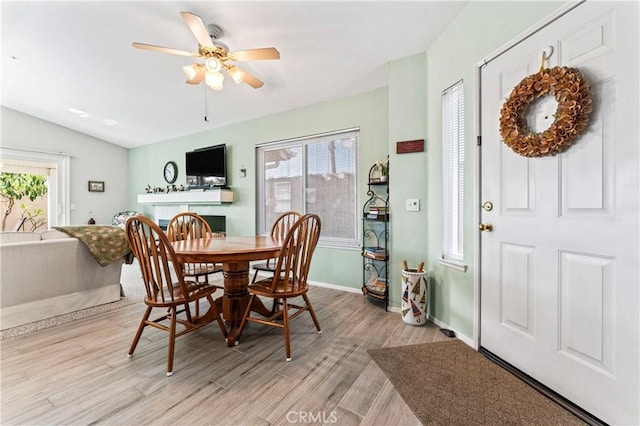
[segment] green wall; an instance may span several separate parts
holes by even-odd
[[[164,164],[171,160],[178,164],[179,174],[176,185],[185,184],[185,165],[184,152],[192,149],[222,143],[227,143],[229,184],[234,192],[234,203],[197,209],[201,214],[225,215],[227,219],[227,232],[231,235],[255,235],[256,196],[255,155],[256,144],[354,127],[360,127],[360,145],[358,171],[360,182],[366,182],[369,168],[376,161],[386,157],[388,128],[387,88],[382,88],[360,95],[315,105],[183,137],[177,138],[129,150],[129,201],[132,208],[152,215],[152,207],[137,205],[137,195],[143,193],[146,185],[165,186],[162,174]],[[310,280],[358,289],[362,286],[362,260],[359,249],[341,249],[318,247],[310,273]],[[366,198],[366,186],[362,185],[358,196],[362,203]],[[239,178],[239,169],[246,166],[247,174],[245,178]]]
[[[423,53],[392,62],[389,66],[389,142],[388,147],[390,155],[390,214],[391,226],[390,239],[391,243],[390,272],[390,304],[399,308],[401,301],[401,261],[406,260],[410,268],[415,268],[420,261],[427,262],[427,243],[429,236],[426,231],[426,202],[427,186],[425,165],[428,152],[427,146],[424,152],[414,153],[396,154],[396,142],[426,138],[427,121],[426,116],[426,89],[427,79],[426,68],[427,56]],[[406,198],[418,198],[420,202],[420,212],[406,212]]]
[[[477,65],[489,55],[565,4],[564,2],[514,2],[471,1],[427,52],[428,61],[427,68],[428,79],[427,90],[428,153],[426,162],[427,204],[426,233],[428,237],[428,268],[430,276],[431,314],[450,327],[467,336],[473,336],[474,311],[477,307],[474,302],[475,240],[477,232],[476,213],[478,207],[475,202],[478,186],[476,131],[478,107],[477,84]],[[437,264],[441,251],[441,150],[440,146],[441,124],[440,104],[442,91],[463,78],[464,81],[465,111],[464,251],[464,261],[468,268],[464,273]]]
[[[207,207],[207,214],[220,214],[228,217],[227,230],[232,235],[254,235],[255,229],[255,144],[354,127],[361,128],[360,153],[358,171],[361,184],[359,198],[363,203],[366,198],[366,176],[371,164],[390,155],[390,195],[391,233],[390,296],[392,308],[400,306],[400,262],[405,258],[412,267],[420,261],[426,261],[430,284],[430,315],[467,337],[473,337],[476,304],[474,300],[476,218],[477,170],[476,164],[477,64],[567,2],[511,2],[471,1],[431,47],[422,53],[388,63],[389,86],[356,96],[324,103],[129,150],[129,204],[137,210],[136,196],[144,191],[145,185],[164,186],[161,169],[167,160],[177,161],[180,170],[178,184],[184,183],[184,151],[225,142],[229,148],[230,185],[237,201],[230,205]],[[461,79],[465,81],[465,247],[464,254],[467,271],[463,273],[439,265],[441,239],[441,201],[440,98],[442,90]],[[362,262],[359,250],[335,249],[319,247],[311,271],[311,280],[357,289],[361,287]],[[396,141],[426,139],[423,153],[396,154]],[[405,205],[406,198],[419,198],[421,205],[420,212],[406,212]],[[247,178],[237,177],[241,165],[247,168]]]

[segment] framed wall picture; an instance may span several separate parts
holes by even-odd
[[[104,181],[88,181],[88,190],[91,192],[104,192]]]

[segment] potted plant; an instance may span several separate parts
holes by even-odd
[[[387,181],[388,177],[389,158],[388,160],[388,158],[384,160],[380,160],[376,162],[375,169],[380,171],[381,173],[380,181]]]

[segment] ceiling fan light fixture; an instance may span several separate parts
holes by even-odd
[[[222,66],[220,61],[216,58],[214,57],[210,57],[212,58],[207,58],[205,62],[205,65],[208,71],[212,71],[216,72],[220,71],[221,67]]]
[[[224,77],[222,74],[216,71],[207,71],[205,75],[205,82],[211,89],[216,90],[222,90]]]
[[[193,65],[183,66],[182,68],[185,74],[189,80],[193,80],[196,75],[198,74],[199,70],[199,64],[191,64]]]
[[[228,68],[229,73],[233,79],[236,83],[236,84],[240,84],[244,79],[245,75],[245,73],[233,65]]]
[[[256,90],[265,84],[250,73],[227,63],[227,61],[247,61],[280,59],[280,52],[274,47],[268,47],[236,51],[230,51],[227,45],[219,40],[224,33],[220,27],[214,24],[206,26],[198,15],[188,12],[181,12],[180,14],[198,42],[198,48],[196,52],[136,42],[132,43],[133,48],[201,59],[203,63],[188,65],[182,67],[187,77],[186,84],[199,85],[204,79],[207,85],[214,90],[222,90],[224,78],[220,72],[222,67],[237,84],[244,83]]]

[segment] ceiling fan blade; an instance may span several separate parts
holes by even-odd
[[[259,60],[263,60],[280,59],[280,53],[276,48],[272,47],[262,48],[246,50],[232,52],[228,55],[231,60],[238,61]]]
[[[207,47],[213,48],[214,45],[206,28],[201,18],[197,15],[193,14],[189,12],[180,12],[183,18],[187,24],[197,40],[200,45]]]
[[[250,74],[245,71],[241,71],[244,73],[244,77],[242,81],[255,89],[257,89],[263,86],[265,84],[260,80],[258,79],[254,76]]]
[[[176,49],[159,46],[146,44],[142,43],[134,42],[132,46],[139,49],[155,51],[163,53],[166,53],[191,57],[197,57],[201,56],[197,53]]]

